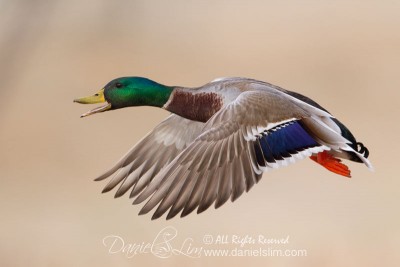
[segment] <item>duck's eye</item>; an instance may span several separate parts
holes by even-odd
[[[117,88],[121,88],[123,85],[120,83],[116,83],[115,85]]]

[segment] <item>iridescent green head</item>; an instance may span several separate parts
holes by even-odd
[[[92,96],[75,99],[74,102],[85,104],[89,104],[106,102],[106,105],[96,108],[82,115],[81,117],[85,117],[92,114],[126,107],[137,106],[149,106],[162,107],[168,100],[173,88],[171,87],[159,84],[149,79],[140,77],[123,77],[115,79],[110,82],[101,90]]]

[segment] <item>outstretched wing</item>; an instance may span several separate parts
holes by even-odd
[[[281,166],[322,151],[331,149],[328,145],[332,143],[338,147],[344,147],[347,140],[337,134],[333,137],[335,132],[327,130],[331,136],[322,136],[323,144],[319,143],[307,130],[302,121],[306,118],[308,124],[313,125],[314,120],[324,117],[332,117],[324,111],[278,91],[248,91],[243,93],[234,101],[214,115],[206,124],[202,134],[192,143],[164,169],[155,176],[153,180],[143,192],[135,199],[134,204],[140,203],[149,198],[139,214],[147,213],[158,205],[152,219],[156,219],[170,209],[166,219],[172,218],[182,210],[181,216],[185,216],[197,208],[198,213],[207,209],[215,202],[216,209],[224,204],[229,198],[233,201],[259,181],[264,170]]]
[[[153,178],[161,169],[167,165],[183,150],[201,133],[204,123],[189,120],[176,115],[172,114],[164,120],[149,133],[124,156],[118,161],[114,167],[94,180],[99,181],[111,177],[111,179],[103,190],[103,193],[111,190],[119,184],[121,184],[114,197],[120,197],[133,187],[130,197],[134,197],[139,193],[151,182]]]

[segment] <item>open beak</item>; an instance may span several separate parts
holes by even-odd
[[[102,103],[106,102],[106,104],[104,105],[91,110],[81,115],[81,118],[84,117],[97,113],[103,112],[107,110],[111,109],[111,104],[106,101],[104,95],[104,89],[101,90],[92,96],[85,97],[79,98],[74,100],[74,102],[82,104],[89,104]]]

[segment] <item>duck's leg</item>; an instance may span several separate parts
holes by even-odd
[[[311,159],[324,167],[330,171],[340,175],[345,176],[349,178],[351,177],[349,168],[345,164],[341,163],[341,160],[330,155],[326,150],[315,155],[310,156],[310,160]]]

